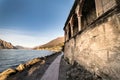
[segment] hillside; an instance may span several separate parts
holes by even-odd
[[[0,49],[17,49],[10,43],[5,41],[0,39]]]
[[[18,45],[14,47],[18,48],[16,49],[24,49],[24,47]]]
[[[43,49],[48,50],[57,51],[61,50],[63,45],[64,45],[64,37],[59,37],[43,45],[41,45],[37,47],[33,48],[36,50],[45,50]]]
[[[23,49],[30,50],[32,48],[25,47],[18,45],[16,45],[15,48],[18,49]]]

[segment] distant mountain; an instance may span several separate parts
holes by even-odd
[[[62,47],[64,44],[64,37],[59,37],[43,45],[40,45],[40,46],[33,48],[36,50],[45,50],[43,49],[48,50],[57,51],[62,49]]]
[[[23,47],[18,45],[14,47],[18,48],[16,49],[26,49]]]
[[[18,49],[32,49],[30,48],[24,47],[19,45],[16,45],[15,48]]]
[[[16,49],[10,42],[6,42],[6,41],[0,39],[0,49]]]

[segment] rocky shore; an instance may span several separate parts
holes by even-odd
[[[53,54],[48,56],[35,58],[29,61],[24,64],[22,64],[18,65],[15,69],[11,68],[10,68],[6,70],[1,73],[0,74],[0,80],[33,80],[37,79],[35,80],[39,79],[40,80],[40,79],[46,70],[49,66],[60,53],[61,52],[56,52],[58,53],[53,53]]]

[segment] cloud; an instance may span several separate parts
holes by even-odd
[[[0,39],[2,39],[8,42],[10,42],[14,45],[20,45],[26,47],[34,47],[45,43],[49,40],[48,39],[47,37],[39,36],[28,35],[28,32],[27,34],[24,32],[16,30],[4,29],[0,29]]]
[[[36,46],[44,44],[56,38],[56,37],[63,36],[63,34],[64,33],[60,32],[59,28],[57,31],[56,29],[54,30],[55,29],[51,30],[47,30],[42,32],[40,31],[38,31],[34,32],[36,31],[31,32],[33,31],[28,31],[20,29],[15,28],[17,29],[12,28],[14,29],[10,28],[12,29],[6,28],[0,28],[0,39],[2,39],[8,42],[10,42],[14,45],[18,45],[26,47],[31,47],[31,48]]]

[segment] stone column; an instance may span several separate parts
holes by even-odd
[[[66,29],[67,33],[67,40],[69,40],[69,35],[68,37],[69,34],[68,29],[68,25]]]
[[[81,17],[78,13],[77,15],[78,21],[78,31],[81,31]]]
[[[70,20],[70,24],[71,30],[71,36],[73,37],[74,36],[73,33],[73,25],[72,21],[73,15]]]
[[[97,17],[98,17],[104,13],[103,7],[102,0],[95,0],[96,9],[96,13]]]
[[[71,35],[73,38],[73,25],[71,25]]]
[[[78,22],[78,31],[81,31],[81,18],[80,13],[79,9],[80,11],[80,6],[78,5],[76,9],[76,11]]]

